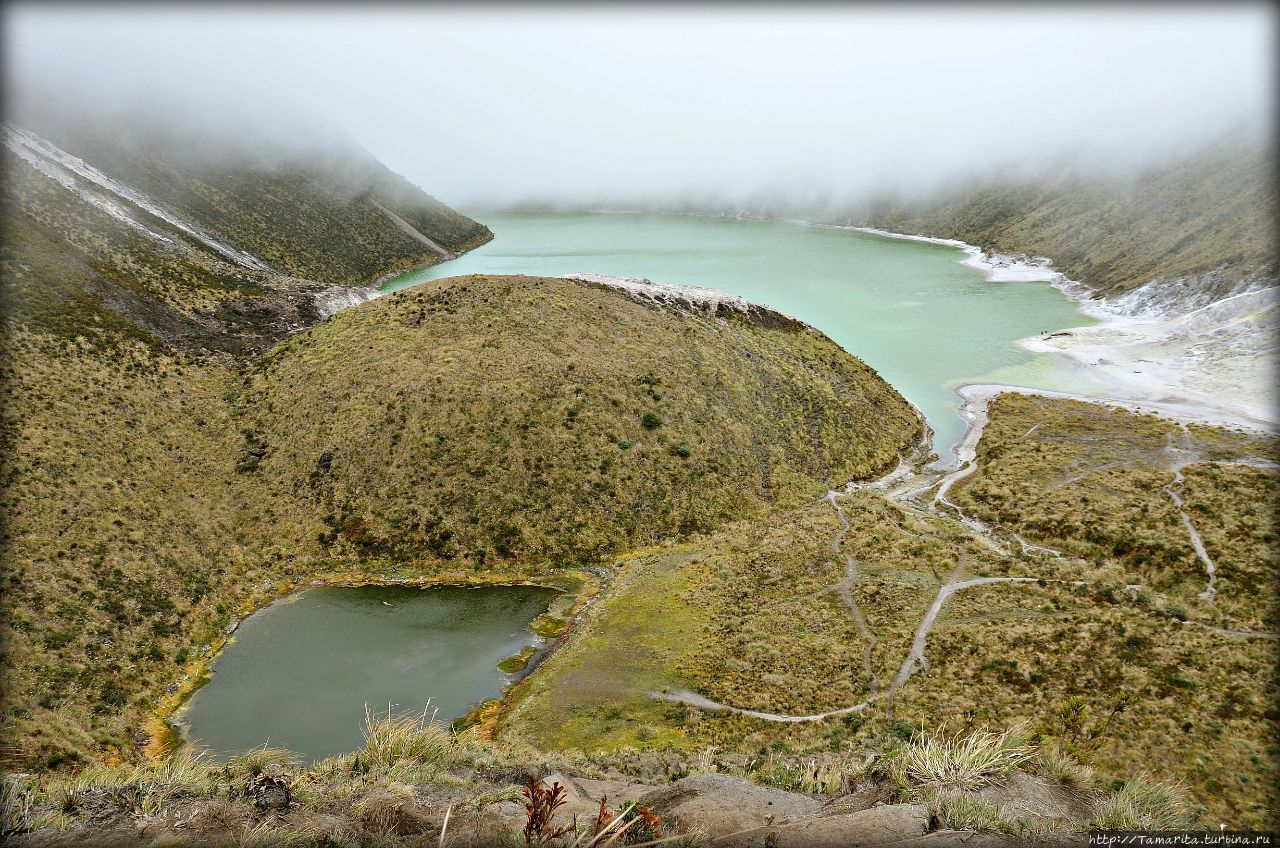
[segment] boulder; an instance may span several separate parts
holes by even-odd
[[[573,779],[580,791],[597,803],[602,796],[607,796],[609,809],[615,809],[624,802],[637,799],[642,795],[656,787],[652,785],[625,780],[597,780],[577,777]]]
[[[582,786],[578,780],[568,775],[558,772],[553,773],[542,779],[542,784],[548,788],[559,782],[564,788],[564,804],[557,809],[555,817],[558,824],[565,824],[576,815],[580,823],[584,823],[595,820],[599,806],[599,794],[594,794]]]
[[[921,804],[894,804],[873,807],[856,812],[822,816],[770,831],[767,835],[768,842],[760,842],[778,848],[854,848],[858,846],[894,843],[925,836],[930,818],[928,808]]]
[[[857,784],[848,794],[834,798],[823,805],[819,814],[823,816],[841,815],[858,812],[868,809],[879,804],[887,803],[892,800],[892,791],[886,784],[872,783]]]
[[[1088,798],[1053,781],[1019,770],[1014,770],[999,782],[984,787],[977,792],[978,796],[1001,809],[1010,819],[1035,818],[1047,820],[1064,820],[1076,824],[1085,824],[1092,818],[1092,804]]]
[[[663,821],[665,832],[669,834],[700,831],[716,838],[745,831],[740,837],[718,844],[718,848],[764,848],[768,826],[784,821],[815,816],[822,804],[808,796],[758,785],[745,779],[718,774],[707,774],[685,778],[670,785],[648,791],[639,797],[639,803],[651,808]]]

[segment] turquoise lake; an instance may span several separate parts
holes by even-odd
[[[1093,390],[1073,379],[1071,370],[1051,356],[1026,352],[1015,341],[1044,332],[1093,323],[1063,294],[1044,282],[993,283],[979,270],[959,264],[967,256],[956,248],[800,223],[747,221],[644,214],[481,213],[473,216],[493,229],[495,240],[457,259],[394,279],[383,287],[390,291],[433,279],[464,274],[521,274],[549,276],[588,272],[710,287],[767,305],[813,325],[871,366],[923,411],[935,433],[934,447],[946,462],[964,429],[954,388],[969,382],[993,382],[1087,393]]]

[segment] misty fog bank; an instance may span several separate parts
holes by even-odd
[[[1113,7],[921,6],[898,10],[875,6],[777,8],[505,7],[158,7],[40,6],[15,2],[4,11],[6,107],[11,117],[88,124],[162,121],[197,156],[250,148],[265,161],[358,144],[438,198],[472,209],[517,205],[755,211],[838,210],[880,199],[938,193],[977,178],[1112,178],[1187,156],[1211,143],[1260,144],[1270,137],[1275,12],[1265,4]]]

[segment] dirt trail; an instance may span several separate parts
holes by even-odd
[[[1031,577],[981,577],[949,582],[941,587],[928,611],[918,627],[909,652],[887,693],[887,698],[891,702],[898,689],[910,679],[917,671],[928,668],[925,650],[928,636],[944,604],[955,592],[978,586],[1007,582],[1038,582],[1039,578]]]
[[[822,720],[831,717],[859,712],[880,697],[875,696],[852,706],[810,715],[792,715],[763,712],[740,708],[719,703],[689,690],[677,690],[670,692],[655,692],[649,693],[654,699],[685,704],[703,709],[729,712],[753,717],[767,721],[782,723],[797,723]]]
[[[452,254],[445,248],[418,230],[394,212],[377,201],[371,201],[372,205],[376,207],[387,218],[409,237],[446,259],[453,258]]]
[[[841,550],[850,525],[838,498],[856,491],[871,493],[906,511],[963,524],[974,538],[1007,559],[1013,554],[995,538],[992,528],[970,516],[945,496],[952,486],[977,470],[976,449],[987,421],[989,404],[1001,391],[1017,391],[1036,396],[1065,397],[1176,417],[1183,411],[1176,406],[1140,405],[1009,387],[984,385],[962,387],[958,392],[965,401],[961,414],[969,421],[964,437],[956,448],[957,466],[949,470],[930,467],[918,456],[913,462],[903,458],[894,470],[873,481],[847,483],[843,492],[829,491],[825,497],[835,509],[842,526],[833,539],[833,552],[846,558],[845,577],[837,586],[867,645],[864,658],[871,696],[857,704],[821,713],[797,715],[762,712],[722,704],[688,690],[651,694],[656,698],[711,710],[722,710],[774,722],[819,721],[829,717],[858,712],[882,698],[891,704],[894,696],[919,670],[928,668],[926,650],[928,637],[945,603],[958,591],[999,583],[1043,583],[1042,577],[1006,576],[954,579],[942,585],[918,626],[910,650],[888,690],[878,690],[874,684],[872,654],[877,642],[851,592],[859,573],[857,559]],[[1170,440],[1163,457],[1175,479],[1163,488],[1179,512],[1199,559],[1205,566],[1209,582],[1201,596],[1212,603],[1216,595],[1216,567],[1182,501],[1183,468],[1198,463],[1247,466],[1274,470],[1279,467],[1273,460],[1251,457],[1227,460],[1208,459],[1196,447],[1186,423],[1180,422],[1183,433],[1182,444],[1177,446]],[[1184,622],[1226,637],[1280,640],[1280,633],[1225,629],[1196,622]],[[1064,559],[1062,552],[1030,543],[1014,532],[1010,537],[1018,543],[1023,553],[1032,552]],[[1051,580],[1047,582],[1086,586],[1089,581]],[[1026,439],[1042,425],[1038,422],[1021,437]],[[932,499],[922,497],[937,487]]]
[[[866,675],[868,690],[873,697],[877,694],[877,686],[875,681],[873,663],[873,654],[877,641],[852,593],[852,588],[857,579],[857,562],[852,555],[844,552],[845,564],[845,574],[843,579],[838,585],[838,590],[857,626],[864,643],[864,670]],[[842,526],[833,539],[832,550],[837,556],[841,555],[843,542],[850,526],[843,509],[839,504],[837,492],[829,491],[827,498],[833,507]]]

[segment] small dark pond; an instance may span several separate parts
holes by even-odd
[[[476,702],[497,696],[510,678],[495,667],[504,658],[540,641],[527,625],[547,608],[556,591],[526,586],[424,588],[371,586],[315,588],[290,596],[247,618],[213,666],[213,677],[177,716],[190,742],[225,758],[265,744],[290,750],[310,761],[358,749],[362,744],[361,728],[366,704],[375,711],[420,712],[428,702],[445,723],[466,713]]]

